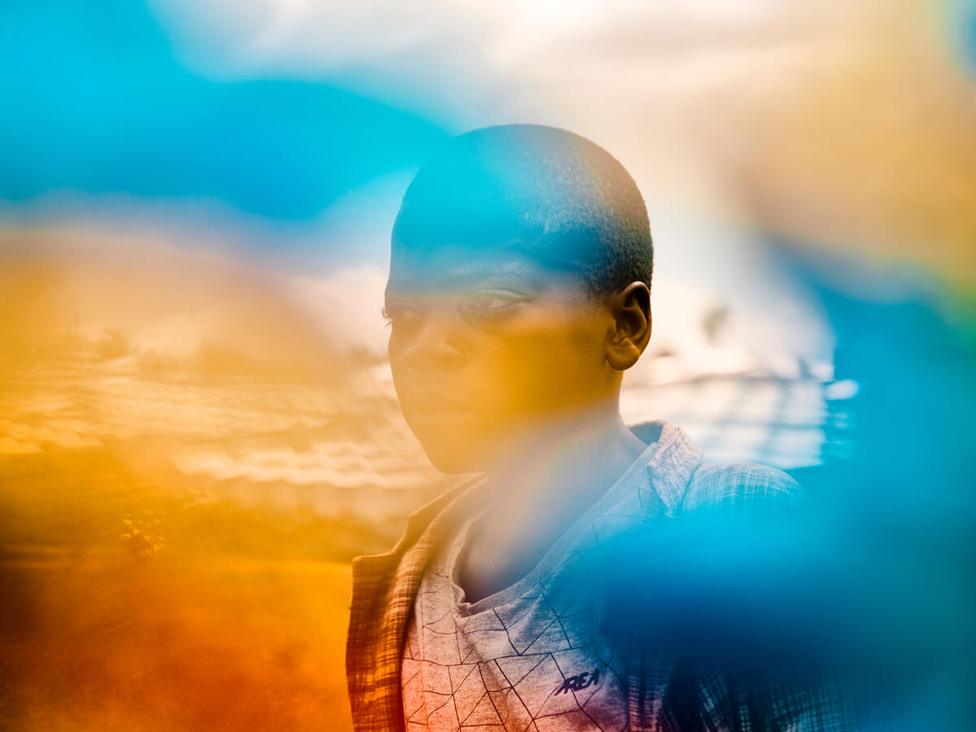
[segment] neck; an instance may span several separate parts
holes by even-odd
[[[484,522],[484,531],[503,541],[508,537],[515,543],[534,536],[544,544],[557,535],[599,498],[636,459],[647,446],[623,424],[616,400],[566,414],[526,428],[515,435],[486,473],[491,505]]]

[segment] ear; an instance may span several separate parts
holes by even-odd
[[[652,323],[649,288],[645,283],[637,281],[632,283],[608,296],[606,303],[613,319],[606,343],[606,360],[612,368],[622,371],[630,368],[637,362],[649,342],[652,329]]]

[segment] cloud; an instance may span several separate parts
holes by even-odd
[[[326,323],[293,297],[294,285],[286,273],[273,271],[258,260],[226,256],[201,232],[194,248],[166,240],[166,230],[113,232],[77,222],[64,229],[29,229],[0,231],[0,280],[9,297],[0,329],[0,349],[26,357],[86,355],[101,361],[117,361],[132,357],[144,373],[159,375],[177,368],[215,377],[247,374],[329,383],[348,371],[354,331],[345,329],[343,320]],[[323,284],[318,291],[323,298],[341,290],[341,277],[335,285]]]

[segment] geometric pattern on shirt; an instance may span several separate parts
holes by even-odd
[[[577,583],[571,579],[585,563],[581,549],[571,550],[557,569],[515,600],[464,617],[456,610],[449,566],[459,547],[454,545],[425,575],[417,599],[421,614],[435,610],[431,618],[424,617],[419,625],[415,616],[409,624],[403,661],[404,708],[408,730],[516,730],[618,730],[627,727],[625,681],[612,654],[593,633],[592,614]],[[582,672],[595,673],[598,681],[576,689],[566,681]]]

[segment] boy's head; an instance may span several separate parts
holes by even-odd
[[[396,387],[405,418],[437,467],[450,472],[483,470],[486,457],[514,436],[585,407],[616,408],[622,371],[634,364],[650,339],[650,292],[653,250],[645,204],[635,183],[617,159],[589,140],[564,130],[536,125],[507,125],[476,130],[454,138],[416,174],[405,195],[393,229],[391,267],[385,306],[391,322],[390,357]]]

